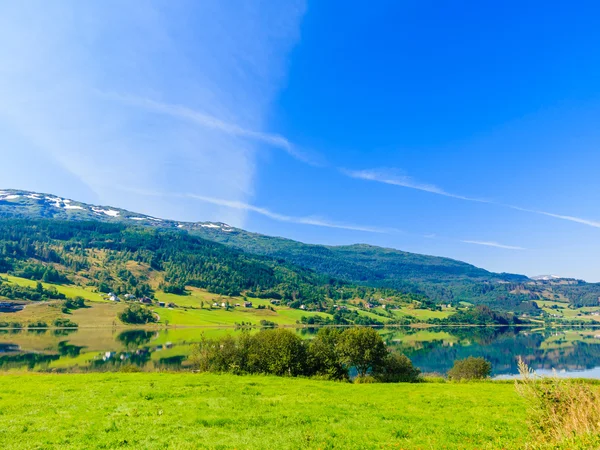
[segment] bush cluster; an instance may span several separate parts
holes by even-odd
[[[152,323],[157,321],[157,319],[150,309],[149,309],[136,304],[129,306],[117,316],[123,323],[132,324],[143,324]]]
[[[77,328],[78,324],[74,322],[67,318],[58,318],[53,321],[53,323],[54,327],[61,328]]]
[[[491,363],[484,358],[480,357],[470,357],[460,360],[456,360],[453,367],[448,372],[448,378],[454,381],[469,380],[479,380],[488,378],[491,374]]]
[[[195,345],[189,360],[198,371],[207,372],[258,373],[282,376],[312,376],[333,380],[349,380],[352,372],[356,372],[357,380],[368,379],[379,382],[417,381],[419,374],[418,369],[414,368],[410,360],[404,355],[393,353],[387,349],[380,335],[372,328],[350,328],[343,331],[324,327],[311,341],[305,341],[293,332],[285,329],[277,329],[265,330],[252,335],[246,332],[236,337],[229,335],[221,338],[205,339]]]

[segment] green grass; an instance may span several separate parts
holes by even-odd
[[[232,306],[245,300],[241,297],[228,297],[210,293],[202,289],[187,287],[189,295],[183,296],[156,291],[155,297],[160,301],[175,304],[179,307],[185,307],[190,309],[178,308],[174,309],[151,307],[155,312],[159,314],[163,325],[168,321],[172,326],[232,326],[237,323],[248,322],[257,325],[263,320],[268,320],[281,325],[293,325],[304,316],[318,315],[326,317],[330,315],[322,313],[307,312],[286,307],[275,306],[273,311],[266,309],[256,309],[258,305],[272,306],[269,299],[250,299],[255,308],[238,307],[229,311],[219,308],[208,310],[209,305],[228,301]],[[24,323],[39,321],[50,323],[58,317],[67,317],[78,323],[80,327],[105,327],[124,326],[117,318],[117,314],[126,307],[124,302],[114,303],[102,298],[101,294],[80,286],[43,283],[44,287],[54,287],[60,292],[71,298],[81,296],[90,301],[89,308],[77,310],[68,315],[61,313],[58,301],[50,302],[31,303],[22,311],[10,315],[9,320]],[[8,282],[35,288],[37,282],[32,280],[1,274]],[[204,304],[204,309],[199,308]]]
[[[392,310],[393,313],[399,317],[407,316],[411,316],[423,321],[428,320],[434,318],[443,319],[448,317],[456,312],[456,310],[452,308],[449,309],[447,308],[441,311],[433,311],[425,309],[402,308],[398,310]]]
[[[286,308],[276,308],[275,312],[268,309],[246,308],[242,307],[226,310],[221,308],[209,309],[187,309],[152,308],[160,317],[160,322],[164,324],[168,319],[169,325],[192,326],[231,326],[242,322],[251,323],[257,325],[263,320],[271,321],[281,325],[295,325],[298,320],[303,316],[319,315],[324,316],[328,314],[307,312]]]
[[[75,285],[67,285],[46,283],[42,283],[44,288],[55,287],[58,292],[62,293],[68,297],[72,298],[79,296],[91,301],[104,301],[99,293],[83,287]],[[36,281],[4,274],[0,274],[0,277],[6,279],[10,282],[18,285],[35,288],[38,282]]]
[[[356,385],[321,381],[255,376],[242,376],[203,374],[138,373],[132,374],[0,375],[0,449],[58,448],[174,448],[179,449],[208,448],[281,449],[320,448],[483,449],[522,449],[527,439],[524,408],[511,383],[485,383],[455,384],[441,383]]]

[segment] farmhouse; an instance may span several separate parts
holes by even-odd
[[[244,307],[248,308],[252,308],[253,306],[252,302],[247,301],[245,302],[244,303]]]

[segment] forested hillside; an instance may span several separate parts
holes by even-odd
[[[162,288],[176,292],[185,283],[221,293],[255,292],[258,296],[272,291],[285,298],[319,301],[324,297],[335,297],[336,288],[324,287],[343,285],[386,289],[430,299],[440,303],[457,303],[463,301],[516,311],[529,308],[531,300],[554,300],[558,298],[581,306],[597,304],[600,293],[600,285],[571,280],[535,281],[521,275],[493,273],[466,263],[447,258],[423,255],[361,244],[342,246],[311,245],[283,238],[266,236],[241,230],[222,223],[200,222],[190,223],[161,219],[107,206],[96,206],[45,194],[11,190],[0,191],[0,218],[68,220],[72,223],[92,221],[114,224],[113,228],[99,228],[96,232],[82,230],[71,237],[88,252],[84,258],[70,248],[61,261],[53,261],[42,255],[35,255],[39,261],[57,263],[80,272],[86,268],[76,264],[90,264],[89,251],[98,257],[98,252],[124,252],[138,264],[153,270],[163,270]],[[115,290],[120,286],[130,287],[126,265],[122,260],[118,272],[91,267],[92,279],[84,281]],[[18,236],[33,242],[45,235]],[[143,276],[136,290],[147,289]],[[110,233],[117,233],[119,238],[113,241]],[[0,266],[13,263],[0,260]]]
[[[201,288],[217,294],[233,296],[243,293],[249,296],[280,299],[290,303],[301,300],[305,305],[357,296],[363,298],[375,295],[394,294],[392,290],[372,289],[350,285],[311,271],[265,257],[251,255],[192,235],[185,231],[169,231],[138,226],[97,222],[75,222],[52,220],[5,219],[0,222],[0,271],[26,278],[48,282],[75,283],[94,287],[100,292],[131,293],[138,297],[149,296],[158,288],[167,293],[183,294],[186,285]]]

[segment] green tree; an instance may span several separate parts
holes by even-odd
[[[248,351],[248,367],[251,372],[267,373],[282,376],[296,376],[304,374],[306,362],[306,351],[304,343],[300,337],[293,332],[285,329],[270,329],[252,336]]]
[[[343,364],[348,368],[355,367],[360,377],[364,377],[371,371],[375,373],[383,367],[387,354],[387,350],[382,338],[373,328],[359,327],[361,328],[349,328],[343,331],[339,339],[339,353]]]
[[[455,381],[466,380],[475,380],[488,378],[491,374],[491,363],[484,358],[480,357],[470,357],[460,360],[456,360],[453,367],[448,372],[448,378]]]
[[[409,358],[402,354],[401,353],[389,352],[385,359],[383,366],[376,371],[374,375],[377,380],[378,381],[386,383],[405,382],[412,382],[417,381],[420,373],[419,369],[415,368]]]
[[[318,332],[316,337],[310,342],[307,352],[307,360],[310,373],[330,379],[348,379],[348,370],[341,361],[338,349],[341,333],[340,329],[334,328],[321,328]]]
[[[157,321],[156,317],[150,309],[141,307],[140,305],[135,304],[129,306],[117,316],[123,323],[132,324],[143,324],[155,322]]]

